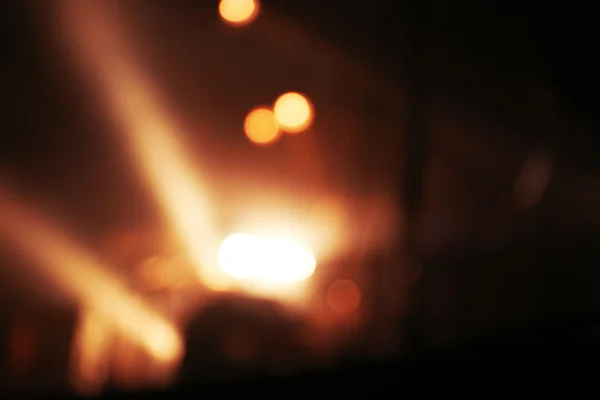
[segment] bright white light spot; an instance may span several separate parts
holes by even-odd
[[[316,267],[316,258],[310,249],[290,239],[281,237],[260,237],[247,234],[238,233],[225,238],[219,250],[219,265],[230,276],[237,279],[253,279],[261,282],[278,283],[301,281],[311,277]]]
[[[255,245],[255,240],[251,235],[245,234],[233,234],[225,239],[222,243],[219,250],[218,259],[219,264],[226,273],[232,277],[239,279],[245,279],[253,277],[256,273],[256,265],[252,264],[257,257]]]

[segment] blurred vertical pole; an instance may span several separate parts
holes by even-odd
[[[427,132],[427,88],[426,81],[427,67],[426,63],[427,29],[427,2],[423,0],[408,0],[405,9],[407,22],[404,43],[404,55],[406,106],[403,114],[404,122],[404,173],[403,177],[404,213],[404,259],[407,263],[405,270],[411,282],[415,271],[420,270],[420,279],[414,282],[411,290],[410,307],[408,311],[407,329],[408,351],[418,354],[425,350],[426,344],[425,309],[427,271],[423,270],[418,249],[418,217],[421,200],[424,174],[427,158],[428,137]]]

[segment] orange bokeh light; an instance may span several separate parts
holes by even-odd
[[[244,131],[249,140],[254,143],[260,145],[266,145],[274,142],[279,138],[280,134],[279,125],[272,111],[265,107],[260,107],[251,111],[247,116],[244,122]]]
[[[221,0],[219,6],[219,13],[222,19],[228,24],[240,26],[249,24],[257,17],[259,10],[259,4],[258,0]]]
[[[354,312],[359,308],[361,301],[361,292],[355,283],[347,279],[343,279],[334,282],[329,288],[327,295],[327,301],[330,307],[337,312],[344,314],[348,314]]]
[[[313,118],[313,108],[309,100],[302,94],[294,92],[289,92],[282,95],[275,101],[273,109],[276,118],[280,126],[288,133],[298,133],[304,131],[311,125]]]

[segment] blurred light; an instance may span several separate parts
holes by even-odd
[[[273,112],[269,109],[265,107],[260,107],[251,111],[247,116],[244,122],[244,131],[249,140],[254,143],[260,145],[266,145],[274,142],[279,138],[280,134],[279,124],[278,123]]]
[[[223,242],[219,251],[219,264],[227,274],[236,279],[252,279],[260,282],[275,283],[280,283],[302,281],[310,277],[316,268],[316,260],[311,250],[300,244],[290,239],[282,237],[260,237],[241,233],[237,233],[226,238]]]
[[[150,365],[143,355],[143,352],[137,344],[132,342],[121,336],[115,336],[112,345],[112,364],[111,377],[115,385],[118,385],[120,389],[131,391],[139,390],[143,387],[144,376]]]
[[[275,101],[273,109],[277,120],[282,128],[289,133],[298,133],[304,131],[311,125],[313,118],[313,107],[307,98],[301,94],[293,92],[289,92],[282,95]]]
[[[187,268],[185,268],[186,261],[183,257],[173,256],[156,256],[147,258],[137,264],[136,271],[137,282],[144,291],[163,290],[171,290],[183,288],[194,281],[194,277]]]
[[[109,232],[102,242],[100,251],[106,255],[109,260],[115,264],[124,265],[132,265],[137,263],[143,258],[149,254],[167,254],[177,247],[176,238],[171,235],[165,234],[162,230],[149,227],[123,227]]]
[[[83,307],[93,309],[106,318],[120,331],[134,341],[141,344],[154,358],[162,363],[174,364],[179,361],[183,348],[179,331],[167,320],[155,311],[136,294],[130,291],[117,276],[112,275],[108,266],[104,265],[73,240],[51,225],[45,217],[12,201],[4,200],[0,195],[0,232],[3,237],[38,267],[36,273],[28,274],[33,284],[44,288],[50,285],[57,293],[79,302]]]
[[[258,275],[261,280],[268,282],[302,281],[308,278],[313,274],[316,267],[316,260],[311,250],[290,239],[273,237],[275,238],[258,238],[259,253],[262,263],[260,271]]]
[[[361,292],[355,283],[347,279],[346,279],[336,281],[329,287],[327,295],[327,301],[330,307],[339,313],[348,314],[356,311],[360,305],[361,301]]]
[[[124,25],[117,20],[117,11],[110,8],[111,2],[72,1],[61,3],[65,9],[61,26],[67,32],[65,43],[73,47],[74,55],[100,92],[107,108],[117,126],[112,131],[124,136],[118,139],[126,144],[131,159],[160,205],[166,219],[172,226],[200,281],[212,289],[227,289],[228,278],[218,266],[216,256],[219,244],[215,230],[214,211],[210,198],[210,191],[201,176],[201,164],[192,162],[186,143],[182,141],[177,121],[170,114],[161,95],[143,67],[134,56],[135,47],[131,36]]]
[[[250,278],[256,275],[258,266],[251,264],[258,256],[257,252],[258,250],[255,245],[255,239],[251,235],[239,233],[231,235],[224,240],[219,250],[218,258],[219,264],[225,271],[230,276],[237,279],[245,279]]]
[[[110,348],[114,332],[108,318],[92,309],[83,309],[79,318],[71,352],[72,362],[72,370],[75,375],[73,381],[78,390],[87,394],[95,394],[105,385],[109,378],[110,370],[109,371]]]
[[[259,186],[255,189],[245,189],[243,195],[236,196],[232,201],[232,206],[239,210],[233,217],[228,227],[233,232],[251,232],[253,236],[291,238],[309,248],[317,260],[322,263],[345,252],[350,244],[350,234],[353,228],[349,224],[348,210],[347,203],[341,201],[339,196],[332,196],[314,195],[307,193],[303,196],[278,190],[271,191]]]
[[[240,26],[246,25],[254,21],[258,14],[260,6],[258,0],[221,0],[219,4],[219,13],[222,19],[228,24]]]

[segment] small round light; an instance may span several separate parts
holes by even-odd
[[[276,118],[280,125],[286,132],[293,133],[299,133],[309,128],[313,120],[313,108],[309,100],[302,94],[294,92],[289,92],[282,95],[275,101],[273,109]]]
[[[251,23],[257,17],[259,10],[259,4],[258,0],[221,0],[219,4],[219,13],[222,19],[227,23],[231,25],[242,26]]]
[[[279,138],[280,134],[279,125],[272,111],[265,107],[259,107],[249,112],[244,122],[244,131],[248,139],[255,144],[260,145],[265,145],[273,143]]]

